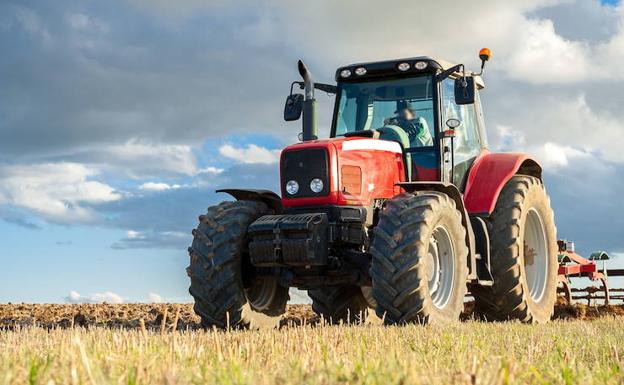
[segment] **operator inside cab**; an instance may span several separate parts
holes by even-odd
[[[384,125],[392,125],[400,127],[408,134],[411,146],[412,147],[420,147],[433,146],[433,140],[426,119],[422,117],[417,117],[415,110],[408,101],[400,100],[397,103],[397,108],[395,112],[396,116],[389,118],[384,121]]]

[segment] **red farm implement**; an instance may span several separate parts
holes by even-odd
[[[589,258],[585,258],[576,253],[574,243],[569,241],[558,240],[559,251],[558,260],[559,261],[558,280],[560,284],[559,291],[563,293],[563,296],[570,305],[573,300],[587,300],[590,304],[592,300],[601,301],[606,305],[615,300],[624,301],[624,289],[610,289],[608,283],[608,276],[624,276],[624,269],[607,269],[606,263],[610,258],[608,254],[604,251],[598,251],[591,254]],[[570,278],[576,278],[579,277],[584,277],[594,282],[600,282],[600,287],[592,286],[584,288],[573,288],[571,282]],[[601,266],[597,265],[601,261]]]

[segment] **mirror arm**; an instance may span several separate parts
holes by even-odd
[[[437,81],[442,81],[452,75],[453,73],[460,72],[460,68],[462,73],[466,72],[465,71],[464,66],[463,64],[458,64],[444,71],[437,75]]]
[[[314,83],[314,88],[318,90],[323,91],[329,94],[336,94],[337,92],[337,86],[321,83]],[[304,82],[298,81],[296,81],[292,83],[297,85],[301,88],[299,89],[304,89],[305,85]],[[292,84],[291,86],[291,93],[292,93]]]

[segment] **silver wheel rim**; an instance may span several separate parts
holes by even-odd
[[[262,277],[255,280],[250,288],[245,291],[246,297],[252,309],[259,311],[267,309],[271,304],[276,294],[278,284],[276,279],[272,278],[266,278]]]
[[[524,263],[525,278],[530,297],[535,302],[540,301],[545,292],[547,280],[547,268],[548,256],[546,236],[542,219],[538,212],[533,208],[528,211],[525,224],[523,257]]]
[[[446,229],[442,226],[438,226],[434,230],[430,239],[426,263],[426,278],[428,282],[429,293],[433,304],[440,309],[444,308],[448,303],[452,296],[454,282],[455,260],[453,246],[449,235]]]

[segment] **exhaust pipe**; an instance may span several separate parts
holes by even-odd
[[[314,83],[310,72],[302,61],[298,60],[298,70],[304,81],[304,88],[305,98],[303,102],[302,141],[318,140],[318,131],[316,117],[316,101],[314,97]]]

